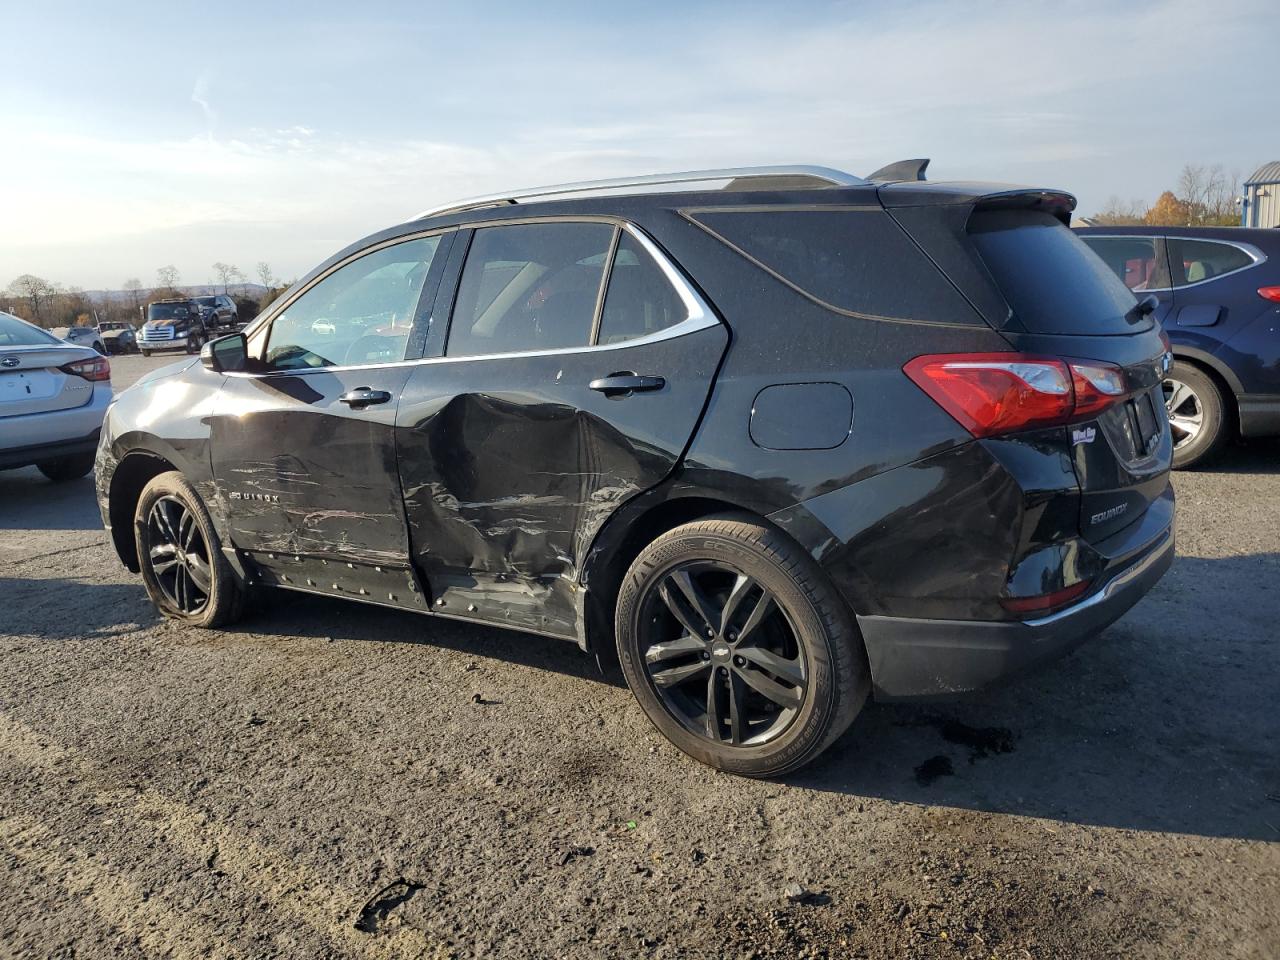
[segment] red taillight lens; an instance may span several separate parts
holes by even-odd
[[[1064,424],[1076,418],[1094,415],[1126,396],[1127,389],[1123,372],[1116,366],[1100,362],[1074,361],[1007,353],[983,354],[932,355],[915,358],[903,368],[908,376],[975,437],[988,437],[1036,428]]]
[[[1275,302],[1280,302],[1280,286],[1268,286],[1259,288],[1257,292],[1264,299]]]
[[[97,357],[85,360],[73,362],[63,365],[57,368],[66,373],[81,377],[86,380],[96,382],[109,381],[111,374],[109,361],[104,357]]]
[[[1090,581],[1085,580],[1049,594],[1027,597],[1003,597],[1000,602],[1005,609],[1013,613],[1021,615],[1043,614],[1067,605],[1084,594],[1090,586]]]
[[[1127,393],[1123,372],[1117,367],[1108,364],[1071,362],[1070,366],[1075,394],[1074,416],[1086,416],[1098,413],[1110,406]]]

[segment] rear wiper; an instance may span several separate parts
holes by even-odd
[[[1158,298],[1153,294],[1148,294],[1137,301],[1134,307],[1130,309],[1126,315],[1126,319],[1130,322],[1138,322],[1143,318],[1153,313],[1157,308],[1159,304]]]

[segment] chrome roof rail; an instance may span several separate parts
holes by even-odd
[[[706,187],[706,189],[801,189],[823,187],[855,186],[867,183],[864,179],[835,169],[810,165],[778,165],[702,170],[580,182],[525,189],[472,198],[425,210],[409,219],[417,220],[475,209],[524,202],[561,199],[619,192],[665,192],[654,188],[678,185],[684,189],[696,189],[695,185],[726,181],[721,187]]]

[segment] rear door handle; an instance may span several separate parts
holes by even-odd
[[[339,402],[349,405],[353,409],[361,409],[367,406],[389,402],[392,396],[388,391],[376,390],[366,387],[358,387],[343,394],[338,398]]]
[[[603,393],[609,397],[623,397],[635,392],[653,391],[662,389],[665,385],[665,380],[662,376],[646,375],[638,375],[632,372],[619,372],[590,382],[589,388]]]

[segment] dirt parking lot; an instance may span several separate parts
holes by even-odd
[[[962,704],[869,707],[819,764],[782,782],[750,782],[717,773],[686,759],[650,728],[617,676],[562,642],[322,599],[281,595],[231,631],[201,632],[162,622],[104,540],[89,479],[55,487],[30,468],[0,475],[0,957],[727,957],[1272,958],[1280,955],[1280,446],[1235,449],[1214,470],[1177,475],[1179,559],[1156,591],[1101,637],[1045,671]],[[170,358],[115,360],[117,387]]]

